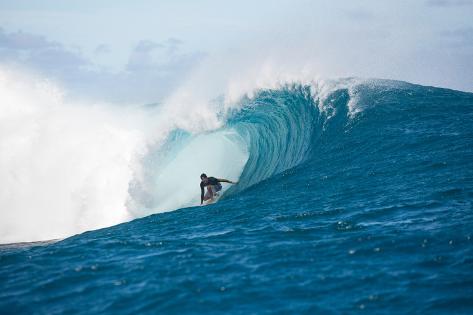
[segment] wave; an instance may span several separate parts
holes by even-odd
[[[172,130],[164,142],[155,147],[143,161],[144,174],[132,183],[128,208],[136,217],[200,204],[199,175],[204,172],[213,176],[239,181],[238,186],[224,187],[224,197],[238,193],[270,177],[300,164],[309,157],[313,145],[321,135],[325,124],[329,119],[333,119],[336,113],[348,113],[350,100],[348,86],[354,81],[342,79],[333,91],[321,93],[325,86],[319,85],[287,84],[275,89],[266,89],[255,91],[251,97],[246,96],[224,112],[218,112],[223,122],[221,126],[215,130],[193,133],[182,129]]]
[[[84,104],[73,102],[63,95],[59,89],[42,78],[28,76],[0,69],[0,94],[2,98],[0,113],[0,183],[4,188],[0,194],[0,243],[35,241],[62,238],[88,230],[109,226],[154,213],[197,205],[200,197],[199,176],[202,172],[215,176],[240,181],[238,186],[224,188],[226,196],[233,195],[277,174],[301,164],[311,157],[320,139],[328,133],[342,132],[342,128],[367,107],[372,105],[369,93],[403,87],[406,83],[390,81],[349,79],[303,83],[284,82],[276,87],[258,89],[230,103],[218,98],[211,102],[201,103],[171,102],[158,106],[115,106],[108,104]]]

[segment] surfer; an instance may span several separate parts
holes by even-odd
[[[213,177],[209,177],[204,173],[200,175],[201,181],[200,185],[201,191],[201,204],[203,204],[203,201],[212,200],[218,191],[220,191],[222,188],[221,182],[224,182],[232,184],[236,184],[235,182],[225,179],[220,179]],[[207,187],[207,191],[204,196],[204,187]]]

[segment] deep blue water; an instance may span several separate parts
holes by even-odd
[[[356,86],[354,92],[342,87],[333,90],[323,104],[309,87],[297,86],[261,91],[252,98],[242,100],[243,109],[235,110],[228,118],[226,128],[235,129],[245,140],[251,154],[238,184],[216,204],[205,207],[192,207],[146,217],[105,229],[87,232],[58,242],[4,245],[0,247],[0,314],[139,314],[225,313],[248,314],[281,313],[333,314],[344,313],[388,313],[473,314],[473,94],[390,81],[370,81]]]

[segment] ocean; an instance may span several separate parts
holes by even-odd
[[[30,212],[25,214],[3,199],[3,219],[0,250],[0,314],[339,314],[356,313],[379,314],[473,314],[473,94],[397,81],[352,79],[348,78],[319,84],[289,83],[272,88],[260,89],[240,99],[223,111],[218,110],[219,98],[215,100],[219,124],[212,128],[186,129],[183,124],[174,124],[153,146],[134,150],[119,141],[111,150],[111,140],[98,131],[66,152],[79,156],[87,143],[102,139],[104,144],[91,146],[98,153],[76,160],[77,170],[67,163],[72,179],[48,191],[48,177],[42,182],[35,182],[42,195],[57,197],[26,205]],[[218,203],[200,207],[199,175],[202,171],[212,176],[238,181],[237,185],[224,185],[224,193]],[[34,194],[22,194],[9,186],[11,198],[36,198]],[[113,137],[133,142],[135,138],[111,128]],[[127,215],[109,217],[115,208]],[[90,169],[80,162],[98,160]],[[139,167],[127,172],[132,162]],[[31,176],[25,171],[14,176]],[[64,141],[54,147],[65,147]],[[80,129],[80,120],[73,123]]]

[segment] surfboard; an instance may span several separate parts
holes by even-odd
[[[207,205],[212,204],[217,202],[220,197],[220,193],[216,193],[213,198],[203,202],[203,205]]]

